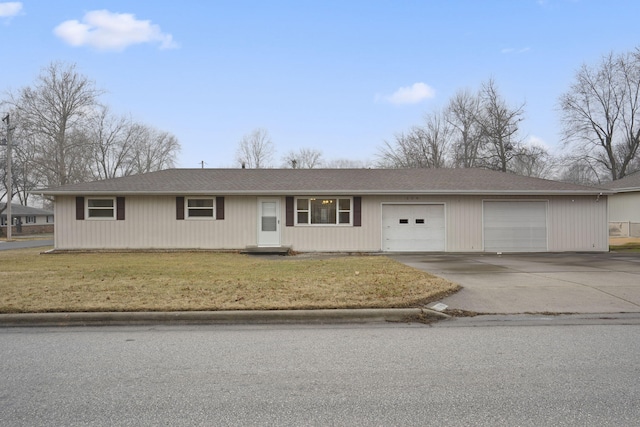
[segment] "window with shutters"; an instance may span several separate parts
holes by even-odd
[[[185,202],[186,206],[185,212],[188,219],[215,219],[215,199],[211,197],[209,198],[186,198]]]
[[[353,203],[351,198],[315,197],[301,197],[295,199],[296,216],[295,214],[296,225],[351,225],[353,214]]]
[[[86,215],[87,219],[91,219],[116,220],[116,198],[86,198]]]

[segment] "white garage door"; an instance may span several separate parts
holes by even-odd
[[[444,204],[407,204],[405,205],[383,205],[382,212],[382,234],[384,251],[403,251],[407,252],[436,251],[445,251],[445,233]]]
[[[483,203],[484,241],[484,250],[490,252],[542,252],[547,251],[547,203],[543,201],[487,201]]]

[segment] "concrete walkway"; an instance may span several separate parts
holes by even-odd
[[[609,313],[640,312],[640,253],[545,253],[541,254],[419,254],[393,255],[393,259],[457,283],[464,287],[461,291],[442,300],[449,308],[484,313]]]

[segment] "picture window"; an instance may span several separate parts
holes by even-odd
[[[296,201],[296,220],[298,225],[350,225],[352,221],[352,198],[315,197],[299,198]]]

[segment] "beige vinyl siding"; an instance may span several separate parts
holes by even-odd
[[[609,196],[609,221],[614,222],[633,222],[640,223],[640,190],[639,192],[621,193]]]
[[[404,204],[421,203],[444,204],[445,214],[446,251],[451,252],[483,252],[483,227],[482,210],[483,200],[543,200],[548,202],[547,222],[549,251],[608,251],[607,196],[601,196],[597,202],[595,196],[408,196],[362,196],[362,226],[334,225],[285,226],[285,196],[279,197],[281,206],[281,244],[300,252],[311,251],[329,252],[333,251],[376,252],[382,249],[382,205],[390,203]],[[126,196],[126,220],[75,220],[75,196],[57,196],[55,206],[55,244],[57,249],[124,249],[128,248],[187,249],[243,249],[247,246],[257,244],[257,196],[225,196],[225,220],[176,220],[175,196]]]
[[[288,246],[297,251],[322,252],[342,251],[347,252],[352,251],[357,252],[361,251],[370,252],[380,251],[381,239],[380,206],[378,199],[367,197],[362,197],[361,214],[362,226],[358,227],[347,225],[300,225],[288,227],[283,227],[282,244]],[[283,197],[282,206],[286,203]],[[284,216],[281,221],[284,225]]]
[[[75,197],[63,197],[57,196],[55,206],[56,249],[114,249],[118,248],[215,249],[241,249],[256,242],[256,222],[255,197],[225,197],[225,220],[199,219],[176,220],[176,198],[172,196],[127,196],[125,204],[126,217],[124,221],[91,219],[75,220]]]
[[[591,196],[569,197],[551,197],[549,205],[549,219],[548,223],[549,239],[549,251],[608,251],[607,196]]]

